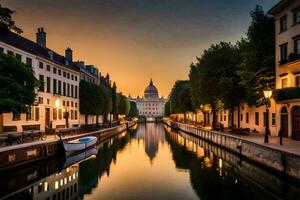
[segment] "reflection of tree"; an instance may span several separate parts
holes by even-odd
[[[110,166],[112,162],[116,163],[117,152],[123,149],[129,141],[130,139],[130,135],[128,134],[124,137],[120,138],[116,138],[108,141],[103,144],[103,148],[100,149],[95,159],[90,159],[84,162],[80,163],[79,178],[79,194],[81,198],[82,198],[84,194],[90,194],[93,188],[97,187],[99,178],[101,178],[101,176],[105,174],[109,175],[110,171]]]
[[[225,178],[219,174],[219,169],[217,165],[215,156],[212,158],[213,166],[211,167],[206,167],[204,164],[204,158],[198,158],[196,154],[190,151],[188,151],[185,145],[181,145],[170,134],[176,134],[172,132],[170,133],[166,132],[165,136],[166,140],[169,144],[173,155],[173,159],[177,168],[187,170],[189,170],[191,184],[198,197],[203,200],[210,199],[214,200],[217,199],[248,199],[252,196],[241,192],[241,188],[238,188],[238,185],[234,184],[234,177],[227,177]]]

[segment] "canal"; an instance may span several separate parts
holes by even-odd
[[[223,199],[300,199],[300,181],[293,180],[274,173],[221,148],[181,132],[177,133],[161,124],[148,123],[139,125],[137,129],[125,132],[100,144],[96,148],[68,158],[54,158],[49,160],[6,172],[0,173],[0,200],[18,199],[23,200],[29,199],[48,200],[79,199],[91,200],[96,199],[141,199],[145,200],[162,199],[181,199],[185,200],[192,199],[214,200]]]

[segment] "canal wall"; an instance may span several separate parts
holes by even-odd
[[[272,147],[262,144],[258,144],[236,136],[224,133],[197,128],[191,125],[181,123],[168,121],[165,120],[164,123],[169,126],[176,130],[179,130],[188,133],[215,144],[223,147],[239,155],[247,158],[260,164],[264,166],[282,173],[295,178],[300,179],[300,156],[289,152],[282,151]]]
[[[263,190],[266,195],[265,199],[296,199],[294,197],[300,197],[300,185],[296,183],[287,181],[281,181],[285,180],[272,170],[267,170],[261,167],[254,162],[248,159],[244,159],[243,157],[220,146],[207,141],[200,138],[201,137],[196,137],[191,134],[180,131],[181,132],[175,133],[173,130],[172,132],[170,127],[165,127],[169,136],[172,140],[180,145],[185,146],[188,150],[197,154],[203,149],[206,152],[200,153],[203,156],[208,156],[210,160],[215,160],[221,158],[222,160],[222,165],[219,161],[218,167],[219,175],[222,176],[233,171],[236,173],[236,182],[240,182],[247,187],[251,188],[255,188]],[[181,141],[183,137],[184,141]],[[283,194],[282,191],[286,191]]]
[[[16,167],[30,163],[42,160],[57,155],[64,153],[61,144],[60,139],[55,139],[44,141],[40,141],[22,144],[16,145],[0,148],[0,171]],[[114,127],[92,132],[65,137],[61,138],[66,141],[77,139],[81,137],[90,136],[98,136],[98,143],[103,141],[132,127],[136,125],[136,121],[130,121],[130,122]]]

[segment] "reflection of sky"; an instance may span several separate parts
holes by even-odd
[[[160,93],[167,96],[175,80],[187,78],[189,64],[194,60],[196,56],[200,56],[203,50],[211,44],[222,40],[229,41],[235,41],[241,38],[245,33],[250,20],[249,11],[254,8],[256,4],[262,4],[267,10],[279,0],[172,0],[61,0],[57,1],[49,0],[2,0],[3,6],[9,6],[17,11],[15,17],[17,24],[23,28],[25,37],[35,38],[35,27],[44,26],[48,34],[48,46],[63,54],[67,45],[74,49],[74,58],[84,60],[99,67],[102,72],[109,72],[114,80],[117,81],[118,88],[126,94],[141,95],[151,76],[156,81]]]

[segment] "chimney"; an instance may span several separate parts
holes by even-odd
[[[45,48],[46,48],[46,32],[44,32],[44,28],[42,27],[37,29],[36,38],[36,43],[41,46]]]
[[[70,50],[69,46],[65,51],[65,56],[68,60],[72,62],[73,60],[73,52],[71,48]]]

